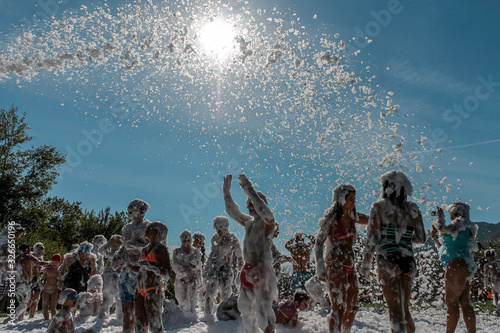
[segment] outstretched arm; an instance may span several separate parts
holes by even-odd
[[[272,225],[274,228],[274,215],[263,200],[259,196],[257,192],[254,188],[252,184],[244,174],[239,175],[239,182],[245,193],[247,194],[251,201],[257,214],[262,218],[267,225]]]
[[[437,220],[433,223],[440,233],[442,237],[449,236],[466,229],[466,225],[465,220],[461,218],[457,218],[448,225],[446,225],[446,221],[444,212],[442,208],[436,206],[438,213]]]
[[[235,203],[230,193],[232,177],[233,175],[229,174],[224,177],[223,188],[223,194],[225,203],[226,213],[233,219],[242,226],[246,226],[246,222],[252,219],[252,217],[248,215],[244,214],[240,211],[240,207]]]

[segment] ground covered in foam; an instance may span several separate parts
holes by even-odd
[[[241,320],[235,321],[221,322],[204,317],[202,313],[198,313],[197,319],[190,319],[178,317],[172,318],[170,323],[165,323],[165,332],[198,332],[226,333],[243,332]],[[352,332],[390,332],[390,327],[386,311],[378,311],[372,308],[362,307],[356,317]],[[276,332],[328,332],[327,313],[318,308],[312,311],[300,312],[299,323],[296,328],[289,328],[278,324]],[[412,311],[416,325],[416,332],[445,332],[446,326],[445,322],[446,310],[442,308],[431,308]],[[85,320],[75,319],[76,332],[80,333],[92,328],[95,332],[121,332],[121,323],[113,318],[105,319],[89,318]],[[49,322],[44,321],[41,314],[37,314],[34,319],[27,320],[16,324],[0,324],[0,332],[23,332],[38,333],[45,332]],[[499,318],[490,313],[476,311],[477,321],[477,332],[498,332]],[[465,324],[460,319],[456,333],[466,332]]]

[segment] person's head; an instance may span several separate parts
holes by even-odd
[[[51,263],[53,267],[58,268],[61,262],[61,261],[62,258],[60,254],[54,254],[51,258]]]
[[[127,217],[134,223],[141,223],[143,220],[146,213],[150,208],[149,204],[146,202],[140,199],[133,199],[129,204],[127,210]]]
[[[112,253],[118,251],[123,242],[122,241],[122,237],[123,236],[115,234],[117,235],[112,235],[109,241],[108,242],[108,249],[112,249],[111,250]]]
[[[81,243],[79,247],[78,248],[78,258],[82,261],[86,261],[90,258],[90,254],[93,247],[94,246],[86,241],[82,243]]]
[[[38,242],[33,246],[33,254],[38,257],[39,256],[43,256],[44,252],[45,252],[45,248],[43,244],[44,243]]]
[[[193,235],[193,242],[192,246],[196,248],[201,248],[204,244],[205,240],[205,236],[203,233],[199,232],[195,232]]]
[[[65,288],[60,294],[60,296],[58,302],[60,304],[64,307],[67,308],[75,308],[77,305],[78,300],[80,297],[76,291],[76,290],[69,288]]]
[[[381,192],[382,198],[386,198],[390,200],[393,204],[401,205],[406,200],[407,196],[411,196],[413,193],[413,188],[409,180],[405,174],[399,171],[392,170],[386,173],[381,176],[382,191]]]
[[[19,252],[22,254],[29,254],[30,250],[30,246],[27,244],[23,243],[18,246]]]
[[[101,275],[97,274],[95,275],[93,275],[88,281],[88,285],[87,290],[92,293],[102,293],[103,285],[103,280]]]
[[[216,229],[217,234],[221,237],[225,237],[229,232],[229,220],[227,217],[223,216],[217,216],[217,217],[213,219],[213,229]]]
[[[484,258],[488,260],[489,261],[491,261],[495,259],[495,251],[493,249],[489,249],[484,252]]]
[[[93,238],[92,243],[93,247],[94,245],[94,249],[97,249],[103,245],[107,242],[107,239],[102,235],[97,235]]]
[[[348,215],[352,218],[356,218],[355,199],[356,191],[353,185],[347,184],[339,184],[333,191],[333,205],[332,209],[333,209],[332,213],[334,212],[339,217],[344,215],[344,210],[346,210]]]
[[[146,231],[145,236],[149,241],[151,243],[159,242],[166,246],[167,245],[167,241],[168,229],[165,224],[164,224],[159,221],[155,221],[148,224]]]
[[[192,236],[190,231],[186,229],[185,230],[181,232],[180,237],[181,242],[181,246],[183,250],[188,252],[191,248],[192,242]]]
[[[249,211],[249,214],[253,216],[254,216],[257,214],[254,206],[253,203],[249,197],[248,197],[246,201],[246,207]],[[266,196],[260,191],[257,191],[258,196],[263,200],[266,205],[268,205],[268,200]]]
[[[295,307],[301,311],[303,311],[308,308],[308,303],[310,298],[308,294],[305,291],[301,290],[297,290],[294,295],[293,302],[294,300]]]
[[[456,202],[447,207],[447,211],[449,212],[450,216],[451,219],[454,220],[459,217],[463,217],[469,219],[470,213],[470,206],[466,203],[460,202]]]
[[[303,232],[302,231],[298,231],[294,233],[294,238],[297,243],[304,242],[305,236]]]

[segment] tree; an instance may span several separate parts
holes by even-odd
[[[23,211],[40,203],[51,189],[59,175],[56,168],[65,162],[65,157],[53,147],[46,145],[40,147],[26,146],[34,138],[28,135],[29,128],[25,120],[26,113],[19,115],[17,107],[11,106],[8,110],[0,109],[0,222],[3,226],[10,220],[16,220],[25,225],[32,221],[22,221]]]

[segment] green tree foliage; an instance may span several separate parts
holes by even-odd
[[[108,238],[114,234],[120,234],[127,220],[124,213],[111,213],[110,208],[98,211],[83,211],[79,202],[72,203],[62,198],[46,196],[55,184],[58,176],[57,168],[65,162],[65,157],[53,147],[45,145],[40,147],[28,146],[33,137],[28,135],[29,128],[25,120],[25,114],[19,114],[17,107],[12,106],[9,110],[0,109],[0,227],[3,229],[7,222],[13,220],[22,224],[27,229],[25,234],[18,243],[26,243],[32,246],[37,242],[41,242],[45,245],[47,258],[55,253],[65,254],[70,248],[72,244],[91,241],[95,235],[101,234]]]
[[[19,115],[17,107],[12,106],[8,110],[0,109],[0,221],[3,225],[10,220],[16,220],[22,223],[20,218],[24,210],[42,200],[55,183],[58,176],[57,167],[65,162],[65,157],[53,147],[45,145],[40,147],[26,147],[33,138],[26,133],[30,129],[25,121],[25,114]]]

